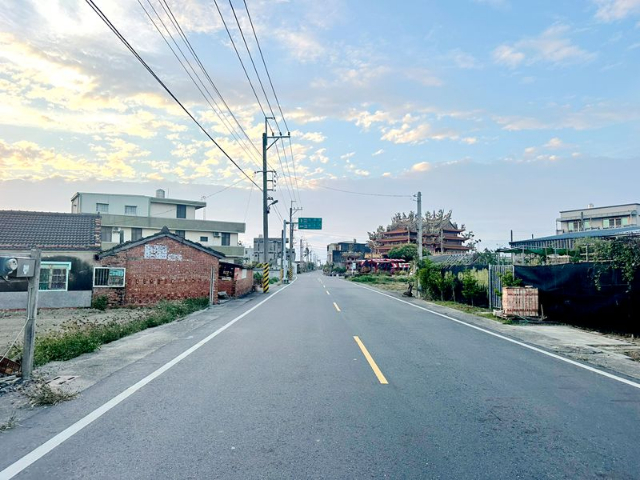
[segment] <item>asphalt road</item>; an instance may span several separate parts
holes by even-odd
[[[640,479],[640,389],[594,373],[402,303],[343,280],[307,273],[259,306],[260,298],[196,331],[191,338],[181,338],[86,390],[79,399],[37,414],[16,430],[0,435],[0,469],[13,468],[17,478],[50,479],[165,479],[441,478],[446,479],[587,478]],[[157,370],[204,339],[201,346],[158,375]],[[211,335],[250,307],[255,308],[217,335]],[[154,372],[155,376],[146,384],[127,389]],[[53,437],[57,439],[45,455],[41,446]],[[120,403],[103,405],[123,391]],[[101,406],[103,415],[85,418]],[[82,418],[81,428],[64,430]],[[65,431],[62,443],[56,435]],[[9,469],[0,478],[9,478]]]

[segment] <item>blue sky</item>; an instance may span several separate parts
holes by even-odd
[[[454,219],[476,233],[485,248],[504,244],[513,228],[516,238],[554,233],[557,211],[584,206],[637,202],[637,179],[640,173],[640,0],[548,1],[524,2],[493,0],[374,2],[325,0],[269,1],[247,0],[275,87],[292,134],[297,180],[286,174],[294,169],[288,154],[281,165],[273,150],[270,161],[280,174],[277,194],[279,214],[283,216],[292,197],[301,201],[305,215],[325,218],[325,231],[304,234],[318,252],[331,240],[362,239],[398,211],[416,208],[410,199],[360,196],[330,191],[328,187],[367,193],[410,194],[423,190],[425,209],[454,209]],[[172,196],[198,199],[239,181],[242,176],[172,102],[83,1],[15,2],[5,0],[0,18],[0,183],[0,208],[68,211],[72,194],[78,190],[149,194],[159,187],[168,188]],[[243,128],[258,147],[263,118],[213,3],[208,1],[167,0],[184,31]],[[197,91],[136,1],[95,2],[201,122],[251,176],[258,167],[250,146],[238,144]],[[261,231],[259,196],[248,181],[209,198],[208,218],[247,221],[247,241]],[[242,0],[232,0],[274,108],[275,104],[255,47]],[[227,0],[219,6],[258,88]],[[271,232],[279,232],[280,217],[271,214]],[[160,0],[149,0],[162,13]]]

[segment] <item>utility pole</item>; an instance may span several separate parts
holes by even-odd
[[[420,191],[417,194],[417,205],[418,227],[418,237],[417,242],[418,248],[418,259],[420,262],[423,258],[423,242],[422,207],[422,195]]]
[[[289,256],[288,254],[289,262],[289,280],[292,281],[293,279],[293,269],[294,261],[292,257],[294,252],[293,242],[294,238],[293,232],[294,230],[293,214],[297,212],[302,210],[302,207],[293,209],[293,203],[296,201],[294,200],[291,201],[289,220],[290,231],[289,246]]]
[[[303,246],[303,240],[301,236],[300,241],[300,262],[299,260],[300,267],[300,271],[302,272],[306,271],[306,265],[304,269],[303,266],[303,261],[304,257]]]
[[[285,135],[279,134],[274,136],[273,131],[270,137],[268,134],[268,120],[275,117],[265,117],[265,130],[262,136],[262,146],[263,162],[262,166],[263,202],[263,239],[264,243],[263,262],[263,292],[268,293],[268,278],[269,274],[268,267],[269,263],[268,246],[269,241],[268,226],[268,215],[270,211],[270,206],[278,202],[273,200],[273,198],[268,196],[269,191],[275,191],[275,181],[276,171],[268,170],[267,151],[279,140],[285,138],[290,138],[290,132]],[[268,188],[268,174],[272,174],[272,189]],[[269,140],[274,140],[270,145]],[[271,199],[272,203],[268,203]]]
[[[22,376],[24,380],[30,380],[33,368],[35,343],[37,308],[37,300],[39,287],[39,283],[41,263],[41,252],[38,250],[31,250],[31,258],[35,259],[35,264],[34,275],[28,279],[28,293],[27,320],[24,333],[24,342],[22,362]]]

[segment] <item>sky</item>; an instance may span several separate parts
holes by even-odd
[[[264,115],[275,116],[269,131],[291,133],[291,142],[282,140],[269,150],[269,165],[278,174],[270,223],[270,236],[278,236],[293,199],[300,216],[323,217],[323,230],[299,232],[322,259],[330,242],[351,240],[366,241],[368,232],[388,223],[395,212],[417,209],[412,195],[421,190],[424,210],[453,210],[453,219],[474,233],[481,249],[507,245],[511,229],[515,239],[553,234],[560,210],[640,201],[637,190],[640,169],[640,0],[535,1],[495,0],[410,1],[216,0],[183,0],[93,0],[138,53],[238,167],[233,164],[138,62],[84,0],[0,1],[0,173],[0,209],[70,212],[70,199],[76,191],[153,195],[157,188],[164,188],[172,198],[207,199],[206,219],[246,222],[245,245],[262,232],[261,197],[259,176]],[[167,5],[222,98],[218,98],[171,22]],[[244,7],[249,11],[278,101],[272,90]],[[190,58],[182,67],[168,46]],[[253,57],[247,54],[238,23]],[[180,48],[165,33],[165,25]]]

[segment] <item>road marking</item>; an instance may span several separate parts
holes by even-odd
[[[329,295],[330,295],[329,291],[327,290],[326,289],[326,294]]]
[[[367,349],[359,338],[358,336],[353,336],[354,339],[358,345],[373,371],[376,376],[381,384],[388,384],[388,382],[383,374],[370,354]]]
[[[335,301],[334,303],[333,301],[333,304],[335,308],[338,312],[341,312],[341,310]]]
[[[294,281],[277,291],[248,310],[235,318],[179,355],[151,373],[110,400],[47,441],[0,472],[0,480],[9,480],[21,472],[77,433],[89,425],[149,383],[177,364],[256,309],[295,282],[295,278]]]
[[[355,285],[361,288],[365,289],[419,309],[482,332],[547,356],[589,371],[636,388],[640,389],[640,383],[635,382],[593,367],[578,362],[544,350],[517,340],[508,337],[492,331],[466,322],[412,303],[392,296],[374,289],[360,285]]]

